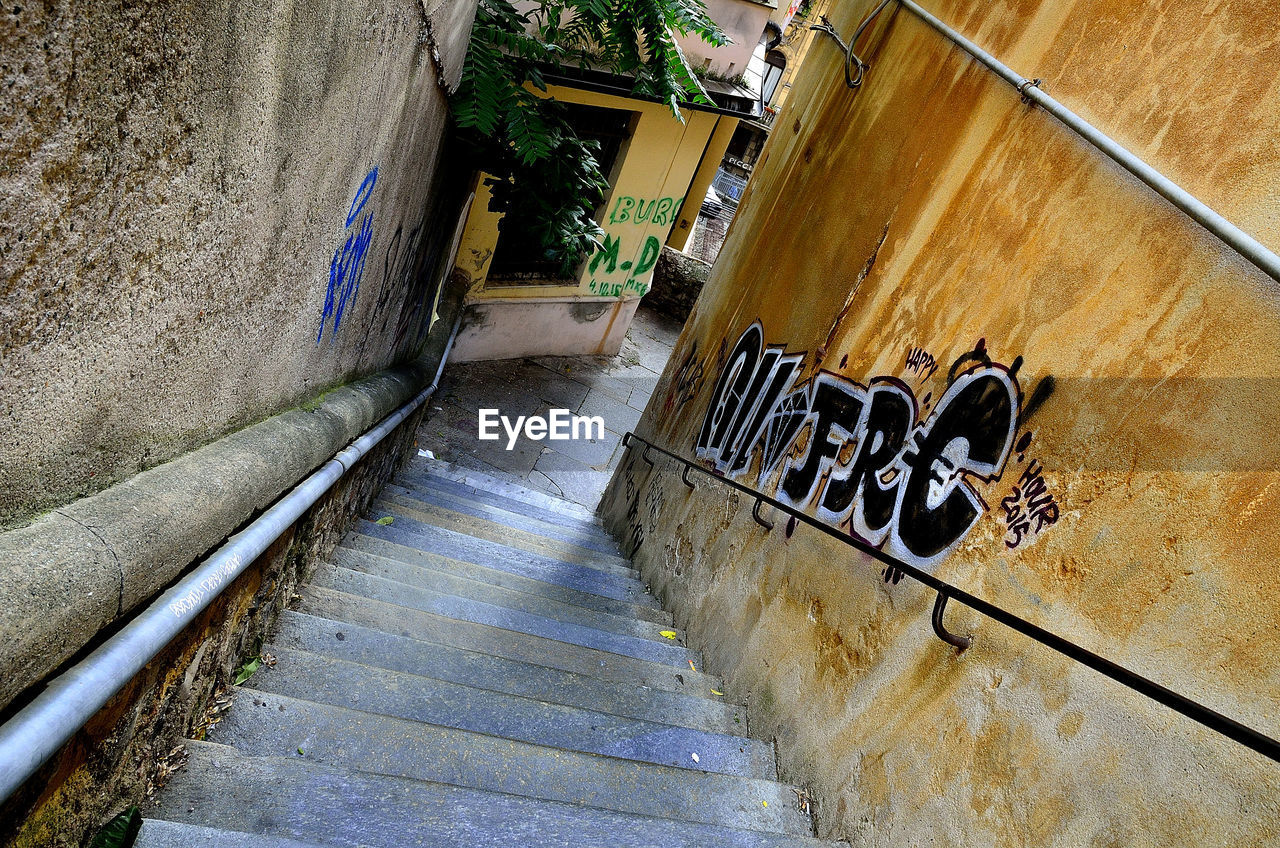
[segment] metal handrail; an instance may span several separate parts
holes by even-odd
[[[0,802],[7,799],[62,747],[174,638],[180,634],[242,573],[361,459],[435,393],[460,323],[460,310],[431,383],[303,480],[278,501],[128,622],[123,628],[77,664],[57,677],[29,704],[0,727]]]
[[[623,438],[623,445],[630,448],[632,441],[645,444],[642,459],[653,465],[647,454],[652,450],[684,465],[682,475],[686,481],[689,468],[698,471],[716,482],[748,495],[756,500],[753,513],[757,521],[761,521],[758,511],[762,503],[785,513],[794,519],[844,543],[894,570],[923,584],[938,593],[932,619],[934,630],[940,638],[962,651],[968,644],[968,638],[948,633],[942,625],[942,614],[948,600],[956,601],[1130,688],[1274,761],[1280,762],[1280,742],[1032,623],[1023,618],[885,553],[843,532],[839,529],[758,491],[731,480],[695,462],[664,449],[629,431]]]
[[[1012,86],[1026,102],[1038,105],[1185,214],[1274,280],[1280,283],[1280,256],[1099,129],[1043,91],[1040,80],[1023,77],[966,37],[912,0],[899,0],[901,5]],[[853,52],[857,41],[868,24],[889,4],[890,0],[883,1],[865,18],[847,45],[825,18],[811,29],[825,33],[835,40],[845,56],[846,84],[852,89],[860,86],[869,67]],[[856,78],[852,73],[853,68],[857,69]]]

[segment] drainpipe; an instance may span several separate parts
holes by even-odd
[[[78,664],[52,681],[44,692],[0,728],[0,800],[7,799],[99,711],[172,640],[182,632],[232,582],[390,432],[417,410],[436,390],[461,320],[459,309],[432,382],[416,396],[333,457],[135,617],[131,622]]]

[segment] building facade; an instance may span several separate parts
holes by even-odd
[[[533,355],[617,354],[640,299],[649,289],[653,269],[664,244],[684,245],[738,123],[760,116],[758,93],[742,84],[746,65],[777,5],[770,0],[715,0],[707,11],[732,40],[719,48],[697,39],[681,39],[682,48],[713,102],[681,104],[682,119],[674,117],[669,106],[631,96],[629,80],[601,74],[552,75],[548,95],[570,107],[570,122],[582,136],[600,140],[609,187],[594,217],[605,231],[601,246],[566,275],[539,260],[533,233],[539,223],[503,221],[503,214],[491,209],[484,173],[475,177],[475,198],[466,220],[454,274],[467,286],[467,317],[452,354],[454,361],[512,358]]]

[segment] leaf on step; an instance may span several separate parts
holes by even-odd
[[[697,670],[692,660],[688,660],[688,663],[692,671],[696,672]]]
[[[668,630],[660,631],[660,635],[668,639],[674,640],[678,635],[676,631]]]
[[[255,657],[239,668],[233,681],[233,685],[240,685],[249,679],[263,665],[261,657]]]
[[[711,689],[711,694],[718,696],[723,696],[724,694],[723,692],[713,689]]]
[[[297,754],[300,756],[305,756],[303,749],[299,746],[297,749]]]
[[[127,848],[133,844],[142,823],[140,812],[136,806],[131,806],[110,821],[94,838],[90,844],[90,848]]]
[[[394,522],[394,516],[385,516],[375,521],[376,524],[385,526],[390,525]]]

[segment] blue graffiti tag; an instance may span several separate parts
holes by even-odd
[[[337,334],[343,314],[349,305],[353,305],[363,272],[367,252],[372,240],[374,215],[372,207],[361,215],[377,181],[378,168],[374,167],[365,178],[353,199],[346,221],[347,238],[344,245],[336,251],[331,262],[329,281],[317,340],[317,344],[322,340],[327,320],[333,316],[331,339]]]

